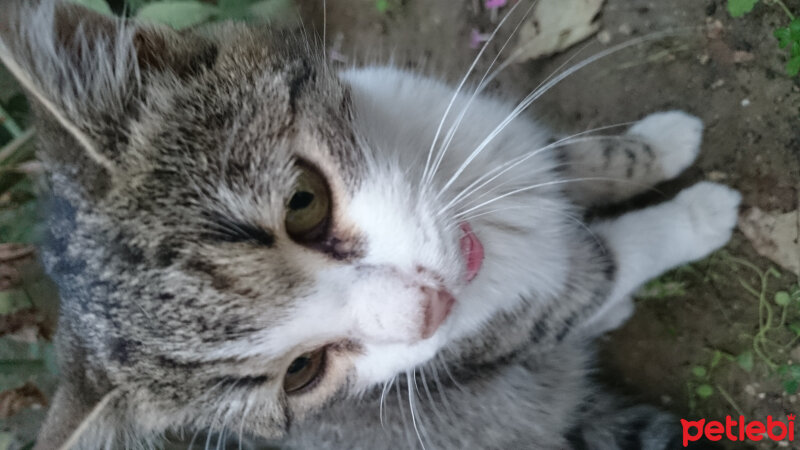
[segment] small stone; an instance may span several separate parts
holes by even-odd
[[[607,44],[611,41],[612,37],[612,36],[610,32],[606,30],[602,30],[597,34],[597,38],[599,42],[603,44]]]
[[[762,400],[766,397],[766,394],[762,392],[763,393],[758,393],[757,397]]]
[[[719,182],[726,180],[730,177],[727,173],[721,171],[713,170],[715,171],[710,171],[707,175],[707,177],[710,181]]]
[[[734,63],[743,63],[752,61],[755,59],[755,55],[753,53],[745,51],[734,51],[733,55],[733,59]]]
[[[741,101],[741,105],[742,107],[746,107],[750,105],[751,101],[748,99],[746,98]]]
[[[621,24],[618,29],[619,33],[625,35],[625,36],[629,36],[633,33],[632,27],[628,24]]]
[[[713,89],[717,89],[725,85],[725,80],[723,79],[718,79],[712,83],[710,87]]]
[[[756,392],[754,386],[749,384],[744,387],[745,394],[746,392],[748,395],[755,396],[756,394]]]
[[[721,21],[717,19],[713,20],[707,17],[707,23],[706,32],[708,39],[719,39],[724,31],[724,27]]]
[[[703,53],[697,57],[698,61],[701,65],[705,65],[710,61],[710,57],[708,53]]]
[[[784,441],[778,441],[777,444],[778,447],[789,447],[789,445],[788,441],[782,440]]]
[[[795,403],[797,400],[797,395],[790,395],[788,399],[790,403]]]

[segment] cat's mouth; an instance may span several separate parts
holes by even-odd
[[[460,240],[460,247],[462,255],[465,261],[466,268],[465,279],[468,282],[472,281],[478,274],[481,268],[484,256],[484,250],[481,242],[473,231],[468,222],[462,222],[460,225],[463,234]]]

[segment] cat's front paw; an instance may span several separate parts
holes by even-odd
[[[736,225],[738,216],[738,208],[742,197],[739,192],[721,184],[710,182],[700,182],[678,194],[674,200],[675,204],[687,217],[687,235],[686,247],[691,254],[689,259],[699,259],[725,245],[729,240]]]
[[[700,119],[681,111],[669,111],[652,114],[639,121],[629,129],[628,134],[643,138],[653,149],[657,162],[662,168],[664,179],[669,179],[675,177],[692,164],[699,153],[703,130],[703,124]]]

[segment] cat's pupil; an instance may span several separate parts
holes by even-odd
[[[292,362],[287,370],[288,375],[295,374],[299,372],[308,366],[310,362],[309,357],[301,356],[296,359]]]
[[[293,210],[298,210],[306,208],[314,201],[314,194],[306,191],[299,191],[294,194],[290,200],[289,204],[289,208]]]

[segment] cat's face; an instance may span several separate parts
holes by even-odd
[[[436,199],[433,191],[422,189],[421,171],[411,170],[384,148],[374,148],[357,129],[348,85],[304,54],[288,54],[271,67],[269,49],[260,50],[251,67],[238,66],[236,77],[226,80],[239,53],[228,54],[223,46],[212,66],[197,80],[190,80],[156,111],[141,111],[133,161],[113,183],[115,187],[91,212],[144,254],[140,277],[118,274],[128,293],[146,284],[149,296],[138,301],[143,313],[132,308],[123,335],[141,334],[158,345],[136,344],[144,364],[156,366],[158,378],[186,377],[188,371],[159,364],[165,358],[180,364],[202,367],[184,387],[171,386],[188,404],[191,415],[203,410],[210,426],[221,405],[229,405],[225,418],[241,417],[252,431],[265,433],[264,422],[282,427],[341,394],[359,393],[432,358],[458,324],[450,319],[451,309],[460,309],[459,294],[479,276],[483,258],[482,243],[468,223],[440,212],[448,198]],[[120,372],[136,381],[143,365],[120,366]]]
[[[536,274],[522,280],[518,267],[538,256],[558,265],[558,255],[542,248],[518,248],[538,225],[548,230],[558,221],[539,211],[515,214],[507,221],[468,220],[447,206],[459,190],[438,191],[461,161],[448,159],[434,176],[425,179],[425,159],[436,127],[434,122],[417,136],[409,133],[390,148],[376,135],[355,76],[339,76],[311,53],[302,39],[227,26],[210,33],[180,35],[152,28],[126,28],[70,7],[53,9],[23,14],[22,31],[35,27],[39,35],[26,43],[9,42],[3,60],[15,62],[42,104],[45,127],[42,144],[58,191],[76,211],[67,220],[74,226],[56,258],[81,260],[76,274],[54,268],[56,278],[62,280],[63,314],[89,355],[91,370],[108,379],[108,387],[122,389],[141,426],[157,429],[159,424],[216,427],[235,423],[247,432],[271,437],[286,430],[291,422],[343,395],[356,395],[432,359],[438,351],[476,333],[495,312],[516,308],[521,295],[535,292]],[[479,167],[463,175],[462,187],[486,172]],[[108,60],[118,63],[114,73],[103,72]],[[439,112],[419,111],[438,121]],[[499,294],[511,301],[488,301]]]

